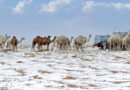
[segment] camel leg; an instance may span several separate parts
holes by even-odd
[[[49,44],[47,44],[47,50],[49,50]]]
[[[2,44],[0,44],[0,47],[2,51]]]
[[[80,44],[80,48],[82,52],[83,48],[82,46],[84,45]]]
[[[109,46],[110,52],[112,49],[112,44],[110,42]]]
[[[18,47],[16,45],[16,53],[18,51]]]
[[[76,49],[78,52],[78,44],[76,44]]]
[[[15,49],[15,46],[13,45],[12,50],[14,53]]]
[[[51,51],[53,51],[55,44],[55,42],[54,42],[51,48]]]
[[[129,48],[129,45],[127,43],[126,45],[126,49],[128,52]]]

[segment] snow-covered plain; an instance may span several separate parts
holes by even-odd
[[[54,52],[49,51],[41,52],[31,52],[31,49],[28,47],[24,48],[20,48],[18,52],[0,52],[0,90],[130,90],[130,52],[126,51],[119,51],[115,52],[103,51],[99,50],[96,48],[87,48],[82,52],[76,52],[72,50],[73,51],[60,52],[52,51]]]

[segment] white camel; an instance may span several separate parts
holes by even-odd
[[[85,45],[85,43],[90,41],[91,37],[91,36],[90,34],[88,38],[84,37],[86,36],[79,35],[78,37],[74,39],[74,49],[79,50],[80,47],[81,51]]]
[[[108,42],[110,46],[109,45],[110,49],[111,51],[112,49],[115,50],[121,50],[122,48],[123,36],[122,36],[119,34],[113,34],[108,40]]]
[[[2,50],[5,46],[5,44],[7,41],[11,36],[8,36],[6,33],[5,36],[2,36],[1,34],[0,39],[0,47]]]
[[[57,37],[56,38],[53,44],[52,49],[53,50],[56,45],[57,50],[60,50],[58,51],[63,50],[67,50],[70,46],[70,44],[72,40],[72,37],[70,41],[69,38],[63,35]]]
[[[125,46],[125,50],[129,50],[130,48],[130,33],[128,33],[123,39],[123,46]]]
[[[11,44],[11,39],[7,41],[7,47],[6,45],[7,49],[11,49],[12,45]],[[25,41],[25,38],[23,37],[21,39],[17,41],[19,45],[24,39]]]

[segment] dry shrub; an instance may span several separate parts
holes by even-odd
[[[100,70],[98,68],[94,67],[90,67],[90,68],[96,70]]]
[[[130,64],[130,62],[128,62],[125,64]]]
[[[73,58],[77,58],[77,56],[75,55],[73,56],[71,57]]]
[[[66,71],[71,71],[69,72],[75,71],[77,70],[74,70],[66,69]]]
[[[130,81],[115,81],[112,83],[117,84],[128,83],[130,82]]]
[[[76,88],[78,87],[74,84],[68,84],[67,86],[71,88]]]
[[[0,62],[0,64],[5,65],[5,62]]]
[[[24,63],[22,61],[18,61],[15,63]]]
[[[113,73],[115,74],[120,72],[117,71],[109,71]]]
[[[40,73],[45,74],[51,74],[53,72],[49,72],[44,70],[39,70]]]
[[[87,61],[92,61],[90,59],[86,58],[86,59],[83,60]]]
[[[42,77],[40,77],[37,75],[33,76],[34,79],[42,79]]]
[[[119,56],[114,57],[117,59],[126,59],[126,58]]]
[[[66,84],[64,82],[60,81],[53,81],[60,84]]]
[[[97,85],[91,84],[87,85],[90,87],[97,87]]]
[[[66,77],[62,79],[71,80],[76,80],[76,78],[72,77]]]
[[[47,88],[51,88],[53,86],[49,85],[44,86]]]
[[[17,70],[14,71],[21,73],[20,74],[22,75],[20,76],[25,76],[27,74],[23,71],[25,70],[19,69]]]

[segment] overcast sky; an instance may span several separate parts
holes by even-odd
[[[128,31],[130,28],[130,1],[128,0],[0,0],[0,34],[4,34],[6,33],[10,35],[14,35],[19,38],[21,37],[25,37],[26,41],[24,42],[30,43],[34,37],[38,35],[45,36],[50,35],[54,36],[61,35],[73,36],[77,36],[81,34],[87,36],[90,34],[94,35],[99,34],[110,34],[114,31]],[[119,27],[119,29],[114,29],[115,27]]]

